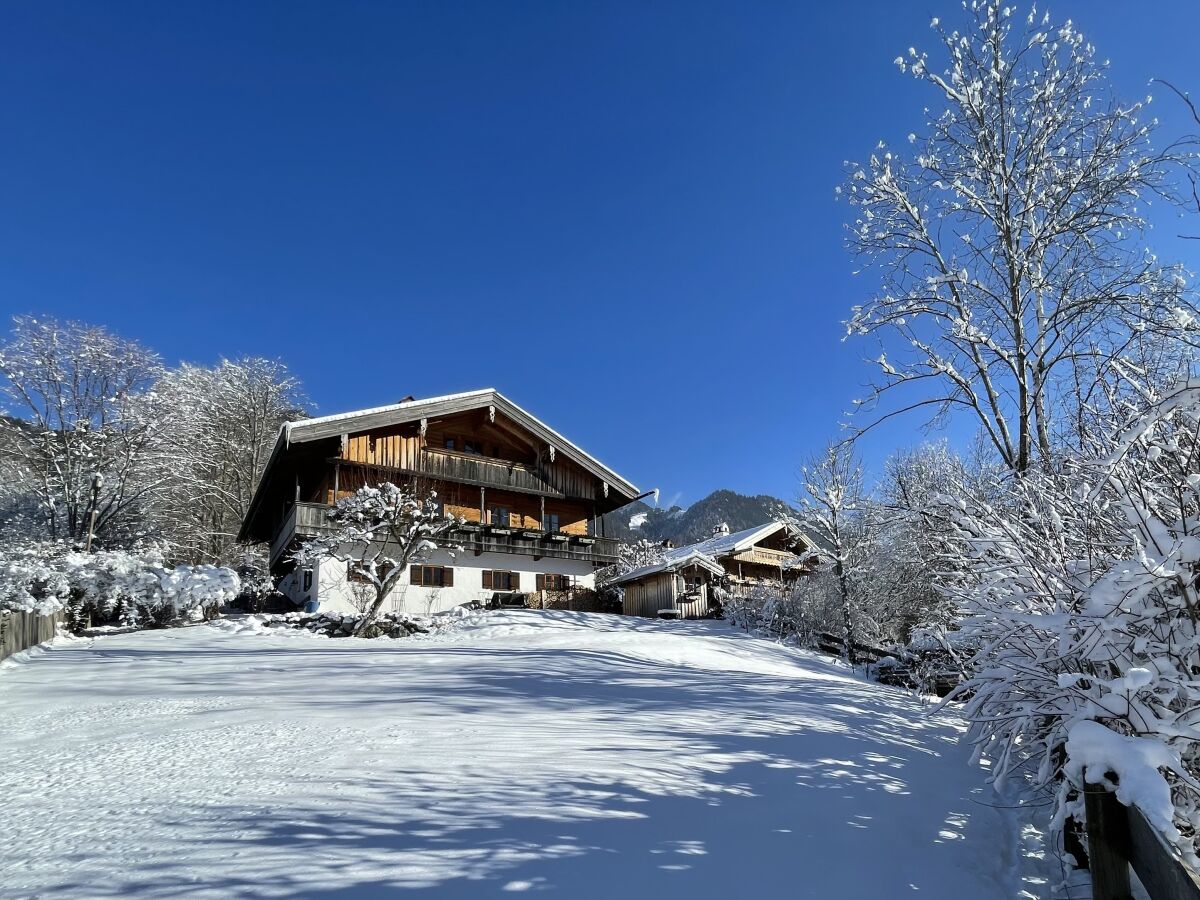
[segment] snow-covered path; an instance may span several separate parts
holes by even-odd
[[[837,663],[740,634],[723,623],[662,623],[584,614],[527,612],[485,614],[448,636],[400,641],[331,640],[302,634],[257,634],[235,622],[74,642],[0,672],[0,894],[6,897],[378,896],[398,887],[420,896],[469,897],[528,890],[568,897],[1000,898],[1018,896],[1015,835],[947,717],[931,718],[905,693],[857,680]]]

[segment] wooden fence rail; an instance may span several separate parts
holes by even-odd
[[[1200,880],[1179,858],[1175,852],[1135,807],[1122,805],[1103,785],[1089,784],[1085,791],[1086,830],[1088,838],[1088,860],[1093,886],[1093,900],[1132,900],[1130,870],[1134,871],[1151,900],[1200,900]]]
[[[0,612],[0,660],[53,638],[61,621],[61,614],[41,616],[30,613]]]

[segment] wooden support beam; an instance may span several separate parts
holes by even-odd
[[[1129,834],[1125,807],[1101,784],[1088,784],[1085,789],[1086,828],[1089,848],[1089,864],[1093,887],[1092,900],[1132,900],[1129,866]]]

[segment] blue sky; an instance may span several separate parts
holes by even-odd
[[[169,363],[251,354],[280,357],[300,376],[321,414],[482,386],[494,385],[639,484],[687,504],[718,487],[793,497],[797,462],[834,435],[878,348],[841,340],[843,318],[871,289],[841,247],[848,209],[833,198],[844,158],[864,157],[879,138],[901,144],[931,97],[891,65],[910,44],[935,50],[926,26],[932,14],[952,22],[957,2],[825,4],[777,3],[44,3],[7,4],[0,39],[0,99],[5,127],[0,153],[0,312],[49,314],[105,324],[158,350]],[[1113,80],[1125,96],[1141,96],[1155,75],[1200,92],[1199,5],[1181,1],[1146,5],[1078,0],[1051,5],[1053,14],[1072,17],[1113,62]],[[922,440],[919,417],[877,431],[862,449],[872,467],[892,448]],[[1160,88],[1154,105],[1172,135],[1184,129],[1182,115]],[[1195,253],[1170,227],[1154,239],[1165,256]]]

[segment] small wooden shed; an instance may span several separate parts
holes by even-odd
[[[609,584],[623,588],[623,614],[650,617],[674,617],[692,619],[703,618],[713,612],[712,595],[712,584],[725,575],[723,568],[714,560],[702,553],[693,553],[683,557],[639,568],[612,580]]]

